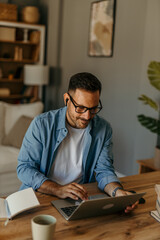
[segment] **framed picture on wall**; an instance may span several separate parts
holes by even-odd
[[[115,20],[115,16],[116,0],[101,0],[103,1],[98,1],[91,3],[90,25],[89,38],[89,47],[88,52],[89,56],[100,57],[112,57],[113,55],[113,42],[114,36]]]

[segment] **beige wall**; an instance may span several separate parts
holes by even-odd
[[[114,151],[115,159],[115,166],[117,170],[128,175],[138,173],[138,167],[135,159],[148,158],[153,156],[156,137],[138,124],[136,116],[140,113],[144,113],[147,111],[149,115],[155,114],[149,108],[143,106],[137,99],[141,93],[152,93],[153,97],[158,95],[155,91],[151,89],[146,76],[146,71],[149,61],[154,60],[159,60],[159,43],[160,37],[159,18],[160,0],[121,0],[117,1],[116,14],[116,20],[114,46],[114,54],[112,58],[98,58],[88,57],[87,53],[88,41],[90,6],[92,0],[41,0],[41,2],[47,4],[49,13],[48,18],[48,42],[47,63],[53,66],[52,82],[52,86],[48,87],[47,93],[47,109],[60,107],[63,106],[63,93],[66,91],[69,77],[76,72],[85,71],[91,72],[100,78],[103,86],[102,96],[103,110],[100,114],[111,123],[113,128]],[[60,28],[58,28],[58,19],[60,22]]]
[[[147,2],[147,4],[144,33],[144,41],[142,55],[141,73],[140,78],[139,89],[138,94],[145,94],[155,100],[160,102],[160,96],[158,91],[151,86],[147,77],[147,72],[146,70],[149,62],[153,60],[160,61],[160,30],[159,26],[160,18],[160,1],[158,0],[153,1],[149,0],[145,2]],[[136,123],[135,134],[134,159],[142,159],[148,157],[152,157],[154,154],[154,148],[156,144],[156,135],[150,132],[144,128],[137,122]],[[140,102],[138,102],[137,110],[137,114],[145,113],[145,115],[157,118],[157,112],[149,107],[144,105]]]

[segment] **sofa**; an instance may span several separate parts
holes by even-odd
[[[43,112],[43,103],[39,102],[23,104],[11,104],[0,101],[0,196],[6,196],[18,190],[21,184],[17,177],[16,169],[17,165],[17,159],[22,142],[24,136],[27,129],[33,118]]]

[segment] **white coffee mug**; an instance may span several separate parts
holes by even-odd
[[[33,240],[51,240],[53,239],[53,235],[55,230],[57,219],[50,215],[39,215],[35,217],[31,220],[32,234]]]

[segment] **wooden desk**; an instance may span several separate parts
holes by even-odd
[[[45,195],[38,193],[37,195],[39,200],[41,204],[41,208],[34,209],[16,216],[12,221],[11,220],[5,228],[4,221],[0,221],[0,239],[5,240],[28,240],[32,239],[31,234],[31,218],[39,214],[51,214],[57,218],[57,223],[56,230],[53,240],[104,240],[108,239],[117,240],[126,240],[124,239],[140,240],[138,239],[145,240],[160,239],[160,223],[158,222],[150,216],[150,211],[155,209],[156,197],[157,197],[153,186],[157,183],[160,184],[160,171],[158,172],[154,172],[143,174],[130,176],[121,178],[122,184],[124,185],[125,189],[132,190],[139,192],[145,191],[146,193],[145,197],[146,203],[138,206],[132,214],[128,215],[123,213],[119,213],[111,215],[85,219],[72,221],[66,221],[57,211],[53,206],[52,208],[50,201],[54,199],[53,197]],[[97,186],[94,182],[94,184],[86,184],[89,194],[99,193]]]
[[[157,166],[155,163],[154,159],[153,158],[149,159],[137,160],[137,162],[139,165],[139,172],[140,174],[143,173],[155,171],[159,171],[160,170],[160,166]]]

